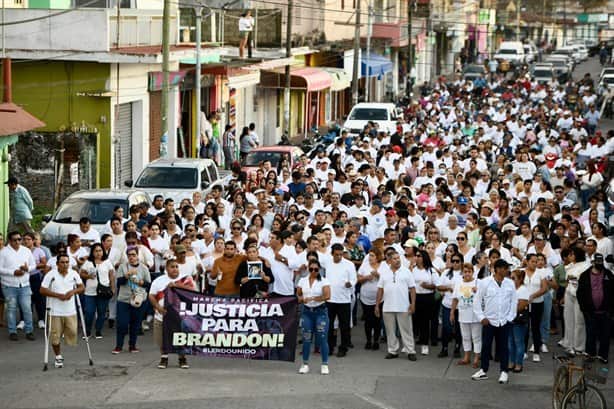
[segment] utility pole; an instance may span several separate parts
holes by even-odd
[[[370,53],[372,30],[372,17],[373,11],[372,4],[372,0],[368,0],[368,14],[367,37],[366,52],[367,70],[367,74],[365,78],[366,85],[365,90],[365,102],[369,102],[370,94],[370,74],[369,70],[370,60]]]
[[[566,43],[567,37],[567,17],[566,0],[564,0],[563,3],[563,10],[564,14],[563,23],[563,45],[567,44]]]
[[[410,0],[408,3],[408,23],[407,27],[408,33],[408,47],[407,52],[408,58],[407,62],[406,85],[407,88],[406,93],[409,96],[412,91],[413,85],[411,78],[411,74],[414,64],[414,60],[412,42],[412,24],[414,1]]]
[[[521,0],[516,0],[516,41],[520,41],[520,15],[521,3],[520,5]]]
[[[200,146],[201,128],[201,104],[202,106],[201,97],[201,61],[202,19],[202,6],[198,3],[194,8],[196,19],[196,50],[195,79],[196,105],[197,109],[196,118],[196,146]],[[198,150],[197,158],[200,156],[200,150]]]
[[[291,75],[290,64],[285,66],[285,76],[286,82],[284,92],[284,122],[288,139],[292,137],[291,132],[290,116],[291,102],[290,100],[291,96],[290,87],[291,89]],[[292,56],[291,49],[292,23],[292,18],[293,0],[288,0],[288,5],[286,23],[287,27],[286,34],[286,57],[289,58]]]
[[[162,37],[162,46],[163,62],[162,64],[163,76],[161,98],[161,115],[162,119],[161,130],[162,133],[160,143],[160,157],[165,158],[168,154],[167,150],[168,138],[168,108],[169,86],[169,71],[170,65],[169,61],[170,53],[170,0],[164,0],[163,12]]]
[[[353,105],[356,105],[358,102],[358,75],[360,67],[359,65],[360,63],[359,57],[360,51],[360,29],[361,25],[360,21],[361,9],[361,0],[357,0],[357,7],[355,12],[356,16],[355,28],[354,49],[353,63],[352,82],[352,97]]]

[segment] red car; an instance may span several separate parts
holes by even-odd
[[[272,169],[276,169],[283,157],[289,158],[290,164],[291,171],[299,161],[299,159],[304,153],[301,148],[294,146],[267,146],[254,148],[248,155],[245,163],[241,168],[249,175],[257,170],[262,162],[270,160]]]

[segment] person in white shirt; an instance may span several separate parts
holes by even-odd
[[[92,228],[90,219],[87,217],[82,217],[79,222],[79,228],[74,229],[71,233],[72,234],[79,236],[80,239],[83,246],[89,246],[94,243],[100,243],[100,236],[99,232]]]
[[[458,365],[469,365],[470,359],[473,343],[473,352],[474,354],[473,367],[477,369],[479,362],[481,350],[482,327],[473,310],[473,306],[478,283],[474,276],[474,271],[472,263],[465,263],[463,266],[463,277],[462,281],[456,283],[453,293],[453,299],[450,317],[451,323],[458,317],[463,345],[464,355],[463,359],[458,362]],[[458,309],[458,314],[455,313]]]
[[[329,320],[332,324],[337,317],[339,322],[339,331],[341,335],[341,343],[338,350],[337,357],[345,357],[351,344],[351,331],[350,326],[352,297],[357,280],[356,269],[353,263],[343,257],[344,251],[344,246],[338,243],[331,246],[332,254],[332,261],[330,261],[324,266],[326,270],[326,277],[330,284],[331,297],[327,302]],[[337,337],[331,325],[328,334],[328,341],[330,353],[334,353],[334,350],[337,345]]]
[[[390,359],[398,358],[399,352],[399,343],[397,335],[397,329],[400,334],[403,346],[400,352],[407,352],[409,361],[416,361],[415,345],[414,341],[411,316],[415,311],[416,298],[415,281],[409,269],[401,266],[401,256],[393,249],[389,247],[386,251],[386,262],[381,264],[379,274],[378,288],[375,311],[377,317],[383,315],[386,331],[388,352],[385,358]],[[383,307],[379,308],[383,301]]]
[[[417,343],[421,345],[421,355],[429,355],[429,341],[431,333],[431,327],[435,320],[435,291],[439,276],[432,264],[431,258],[427,251],[415,249],[415,264],[411,270],[416,284],[416,312],[413,318],[414,319],[418,335]]]
[[[305,374],[309,372],[309,367],[308,363],[311,350],[312,339],[315,335],[316,344],[319,345],[322,362],[321,367],[321,374],[325,375],[329,374],[328,360],[329,356],[329,346],[326,338],[328,333],[330,323],[326,304],[331,295],[331,290],[329,281],[321,276],[321,264],[315,259],[308,262],[308,275],[300,279],[297,286],[297,295],[299,303],[304,304],[301,315],[303,343],[302,355],[303,363],[299,371],[300,374]]]
[[[499,350],[500,372],[499,383],[503,384],[508,382],[508,373],[509,355],[508,340],[512,321],[516,318],[518,299],[514,283],[509,278],[509,265],[505,260],[499,259],[494,263],[494,274],[482,280],[478,288],[473,304],[474,312],[483,327],[482,337],[481,368],[471,376],[473,380],[481,380],[488,379],[488,371],[493,339],[496,339],[496,345]]]
[[[462,254],[457,252],[452,254],[451,259],[451,268],[443,272],[439,278],[437,284],[437,288],[443,296],[442,301],[442,348],[438,356],[439,358],[448,357],[448,345],[454,332],[454,358],[460,358],[461,335],[458,320],[451,320],[453,295],[455,285],[462,280],[462,266],[464,262]]]
[[[374,247],[370,249],[369,253],[358,270],[357,277],[357,281],[360,285],[360,291],[359,296],[362,309],[364,315],[366,340],[365,350],[379,350],[379,339],[381,332],[381,320],[375,316],[375,306],[377,294],[377,283],[379,279],[379,275],[378,271],[383,259],[383,254],[379,248]]]
[[[32,253],[27,247],[21,245],[22,237],[19,232],[14,231],[9,233],[7,237],[9,245],[0,250],[0,279],[6,305],[7,325],[9,333],[9,339],[13,341],[18,341],[17,330],[17,313],[18,305],[22,312],[22,317],[25,324],[24,328],[27,340],[34,340],[33,329],[33,321],[31,303],[30,274],[28,274],[36,269],[36,263]]]
[[[271,294],[274,296],[294,296],[294,270],[300,268],[300,257],[297,257],[294,247],[283,244],[283,240],[292,234],[287,232],[272,231],[269,236],[269,247],[260,247],[259,252],[262,257],[269,261],[274,279]]]
[[[49,310],[49,318],[46,324],[50,326],[50,342],[55,355],[55,368],[62,368],[64,363],[64,359],[61,353],[60,341],[63,337],[65,344],[73,346],[77,344],[77,314],[74,296],[83,293],[85,288],[79,274],[75,271],[69,268],[70,264],[69,256],[65,254],[60,254],[57,260],[57,270],[52,270],[46,274],[42,282],[40,291],[42,295],[48,297],[47,301]]]

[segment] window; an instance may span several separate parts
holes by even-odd
[[[385,109],[363,108],[356,108],[358,109],[353,109],[350,115],[349,119],[352,120],[378,121],[385,121],[389,120],[388,115],[388,111]]]
[[[153,188],[176,189],[195,189],[197,186],[197,170],[193,168],[171,167],[147,167],[142,173],[135,185],[136,188]]]
[[[282,156],[282,152],[276,151],[256,151],[258,152],[253,152],[249,154],[246,160],[245,166],[250,166],[252,167],[259,166],[260,163],[266,160],[270,161],[273,168],[277,168],[277,166]]]
[[[218,178],[217,169],[215,164],[213,162],[208,168],[208,173],[210,178],[210,182],[215,182]]]
[[[105,224],[113,215],[113,209],[117,206],[121,206],[124,210],[124,214],[128,214],[128,204],[127,200],[117,199],[97,199],[79,198],[77,199],[71,199],[67,200],[63,203],[55,214],[54,221],[60,223],[67,223],[78,224],[81,217],[86,217],[90,218],[92,224]]]

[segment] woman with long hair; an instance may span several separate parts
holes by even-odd
[[[512,323],[511,333],[509,337],[508,347],[509,353],[509,369],[516,373],[522,372],[525,352],[525,341],[528,328],[529,316],[529,292],[524,284],[525,278],[525,272],[522,270],[516,270],[511,274],[511,278],[514,282],[518,299],[517,314]]]
[[[90,253],[87,261],[82,265],[79,273],[85,285],[84,300],[84,311],[86,331],[86,336],[91,337],[91,328],[96,315],[95,332],[96,339],[101,339],[107,309],[111,298],[97,292],[98,286],[110,287],[111,295],[115,293],[115,280],[114,267],[107,259],[107,255],[101,243],[94,243],[90,248]]]
[[[316,344],[320,346],[320,352],[322,360],[321,369],[321,374],[326,375],[330,374],[328,365],[329,349],[327,338],[330,323],[329,322],[328,313],[326,303],[330,298],[330,283],[320,275],[321,268],[320,263],[316,260],[311,260],[308,264],[308,275],[300,279],[297,286],[297,295],[299,303],[303,304],[302,314],[303,350],[302,355],[303,363],[299,371],[300,375],[309,373],[309,358],[311,351],[312,338],[315,336],[316,340]]]
[[[375,316],[375,309],[377,290],[377,285],[379,278],[379,267],[384,259],[383,254],[379,248],[371,248],[367,257],[358,270],[357,275],[357,281],[360,286],[360,300],[365,322],[364,326],[366,337],[365,349],[370,350],[379,350],[379,339],[381,332],[381,320]]]
[[[252,149],[257,146],[256,142],[255,142],[250,134],[248,126],[243,128],[239,137],[240,155],[241,164],[244,165],[248,155]]]
[[[437,290],[443,294],[442,303],[442,349],[438,355],[440,358],[448,356],[448,345],[452,337],[453,331],[455,334],[454,358],[459,358],[461,341],[460,336],[460,329],[458,325],[458,319],[450,320],[451,311],[454,287],[461,279],[463,260],[463,255],[456,251],[450,258],[450,268],[442,274],[437,285]],[[455,328],[451,327],[454,323]]]
[[[429,340],[430,330],[433,323],[435,305],[435,292],[439,278],[438,274],[433,268],[430,257],[427,251],[418,249],[415,253],[415,264],[412,270],[416,285],[416,306],[413,318],[415,323],[414,328],[418,337],[417,344],[421,344],[421,355],[429,355]]]

